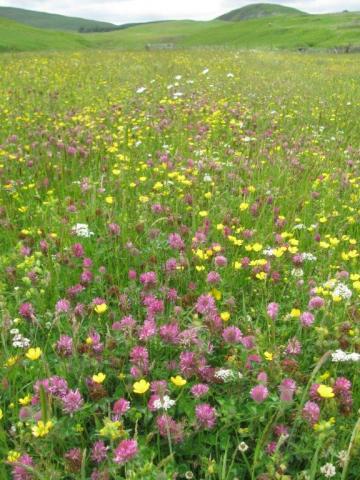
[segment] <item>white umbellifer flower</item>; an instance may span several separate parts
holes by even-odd
[[[203,75],[206,75],[209,71],[208,67],[207,69],[206,67],[202,72]]]
[[[348,356],[349,360],[354,362],[359,361],[360,361],[360,354],[353,352],[355,353],[350,353]]]
[[[136,92],[136,93],[140,94],[145,92],[146,91],[146,87],[141,87],[137,89]]]
[[[304,261],[316,261],[317,259],[318,258],[311,253],[305,252],[304,252],[300,254],[302,255],[301,256]]]
[[[154,401],[153,405],[156,410],[162,409],[167,410],[174,406],[176,402],[169,397],[168,395],[164,395],[164,396],[161,400],[161,398]]]
[[[352,291],[344,284],[339,282],[333,291],[333,295],[340,297],[344,299],[350,299],[352,295]]]
[[[214,376],[218,379],[219,379],[226,383],[234,379],[234,372],[230,369],[220,369],[216,371]]]
[[[301,230],[306,229],[306,226],[303,224],[298,224],[294,226],[293,229],[294,230]]]
[[[297,278],[301,278],[304,274],[303,270],[300,268],[294,268],[293,270],[292,268],[291,275]]]
[[[182,75],[176,75],[175,78],[177,81],[181,80],[182,79]]]
[[[203,181],[206,182],[210,182],[212,181],[212,177],[207,173],[206,173],[203,178]]]
[[[320,472],[327,478],[331,478],[335,476],[336,474],[336,469],[334,465],[330,463],[327,463],[320,468]]]
[[[244,442],[242,442],[238,445],[238,449],[239,451],[244,453],[245,452],[249,449],[248,445]]]
[[[10,333],[11,335],[15,335],[19,334],[19,330],[16,328],[12,329],[11,328]]]
[[[28,348],[30,345],[30,340],[22,335],[21,333],[15,333],[12,339],[12,346],[16,348]],[[19,332],[18,329],[12,329],[11,332]]]
[[[344,362],[348,361],[348,354],[345,352],[339,349],[340,350],[337,350],[331,355],[333,363],[334,362]]]
[[[234,76],[234,74],[230,72],[230,73],[227,74],[228,79],[229,78],[233,78]]]
[[[91,230],[90,232],[88,225],[86,224],[77,223],[73,228],[72,226],[72,233],[78,236],[79,237],[88,238],[94,234]]]
[[[273,256],[274,254],[274,249],[270,247],[268,247],[264,249],[262,253],[266,256]]]
[[[339,464],[343,467],[347,460],[347,451],[345,450],[340,450],[337,456],[339,460]]]
[[[331,358],[332,356],[332,361],[336,363],[339,362],[356,362],[360,361],[360,354],[354,352],[352,353],[348,353],[340,349],[339,349],[332,353]]]
[[[174,98],[178,98],[183,96],[184,94],[181,92],[175,92],[173,95]]]

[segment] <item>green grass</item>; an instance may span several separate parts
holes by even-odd
[[[0,52],[15,51],[33,51],[56,50],[74,50],[87,48],[90,44],[86,37],[82,35],[74,33],[48,30],[35,28],[6,19],[0,18]]]
[[[97,28],[102,29],[115,27],[115,25],[110,23],[67,16],[42,12],[27,10],[18,8],[6,7],[0,7],[0,16],[21,23],[29,25],[34,27],[41,28],[72,31],[79,31],[80,28],[86,29],[93,29]]]
[[[208,30],[198,31],[184,41],[184,45],[226,45],[247,48],[285,48],[290,49],[302,47],[329,48],[347,44],[360,45],[360,15],[356,13],[346,14],[314,15],[283,16],[250,20],[240,23],[218,23],[212,22]]]
[[[0,479],[57,480],[186,480],[325,480],[322,470],[337,467],[332,480],[358,480],[360,451],[360,357],[360,248],[359,244],[360,198],[360,64],[355,56],[201,48],[172,51],[97,51],[6,54],[0,56],[0,332]],[[134,458],[116,464],[118,447],[126,438],[139,446]],[[161,419],[164,409],[156,412],[152,391],[160,389],[175,402]],[[130,408],[115,422],[119,399],[127,401]],[[94,462],[94,444],[102,440],[101,464]],[[342,348],[345,362],[333,362],[330,354]],[[194,398],[193,387],[206,383],[202,398]],[[139,372],[148,391],[138,389]],[[32,469],[18,470],[24,460]],[[79,222],[93,233],[85,236]],[[142,338],[150,323],[150,337]],[[260,386],[264,396],[253,395]]]
[[[207,22],[189,21],[173,21],[145,24],[122,30],[103,33],[80,34],[36,29],[13,22],[1,20],[0,39],[0,51],[7,51],[54,50],[91,48],[100,49],[144,49],[147,44],[171,43],[180,48],[215,46],[222,46],[239,48],[282,49],[314,48],[319,49],[325,49],[348,45],[360,46],[360,14],[355,12],[339,14],[274,16],[270,19],[266,18],[255,19],[238,22],[232,22],[216,20]]]
[[[171,42],[180,47],[219,46],[230,46],[240,48],[271,48],[294,49],[302,47],[329,48],[348,44],[360,45],[360,14],[356,13],[345,14],[282,16],[249,20],[241,22],[226,22],[218,20],[207,22],[181,21],[167,22],[155,25],[147,25],[139,26],[119,32],[111,32],[103,34],[91,34],[87,37],[99,47],[128,48],[143,48],[148,43],[156,43]]]
[[[295,8],[287,7],[282,5],[272,4],[264,4],[260,3],[256,4],[247,5],[241,8],[233,10],[217,18],[220,20],[229,21],[239,21],[251,19],[255,18],[268,17],[283,15],[297,15],[305,13]]]

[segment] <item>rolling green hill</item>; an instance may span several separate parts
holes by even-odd
[[[305,13],[301,11],[294,8],[284,6],[275,4],[266,4],[261,3],[257,4],[253,4],[249,5],[243,7],[229,12],[217,18],[218,20],[229,21],[239,21],[252,19],[266,17],[270,17],[282,15],[305,15]]]
[[[9,20],[0,17],[0,52],[17,51],[69,50],[75,50],[85,48],[91,46],[91,44],[84,35],[74,33],[48,30],[35,28]]]
[[[99,47],[116,48],[144,48],[146,44],[172,43],[179,47],[226,46],[240,48],[273,48],[288,49],[311,48],[331,48],[350,45],[360,46],[360,13],[344,13],[342,14],[306,15],[277,16],[233,22],[216,20],[208,22],[182,21],[165,22],[155,25],[146,25],[136,26],[126,30],[110,32],[102,34],[90,34],[86,37]]]
[[[155,48],[160,44],[171,44],[178,48],[188,48],[212,46],[241,48],[274,49],[327,49],[350,46],[360,47],[360,13],[348,13],[313,15],[308,14],[282,15],[237,21],[212,20],[207,22],[189,21],[172,21],[143,24],[109,32],[83,34],[71,32],[63,32],[36,28],[0,18],[0,51],[61,50],[77,50],[85,48],[108,49],[143,49],[149,44]]]
[[[60,15],[9,7],[0,7],[0,17],[6,18],[21,23],[35,27],[40,28],[52,29],[69,31],[92,30],[108,30],[116,27],[114,24],[110,23]]]

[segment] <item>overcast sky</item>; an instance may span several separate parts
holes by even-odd
[[[338,12],[346,9],[355,11],[360,9],[360,0],[272,0],[272,2],[239,0],[15,0],[5,1],[0,0],[1,6],[10,6],[80,17],[107,21],[118,24],[129,22],[168,19],[185,19],[208,20],[234,9],[252,3],[276,3],[294,7],[312,13]]]

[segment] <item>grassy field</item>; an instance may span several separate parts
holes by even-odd
[[[202,479],[207,480],[358,480],[360,462],[360,376],[360,270],[359,266],[360,166],[360,64],[352,56],[310,55],[212,49],[180,52],[138,52],[94,51],[42,54],[5,54],[0,57],[0,182],[0,309],[1,313],[0,388],[0,479],[20,480]]]
[[[6,18],[14,21],[34,27],[67,31],[78,31],[81,29],[89,29],[102,28],[102,29],[115,27],[115,25],[107,22],[102,22],[98,21],[47,13],[43,12],[20,9],[21,8],[3,7],[0,6],[0,17]]]
[[[215,21],[209,22],[198,22],[190,21],[166,22],[155,26],[151,25],[138,26],[123,31],[89,35],[89,37],[95,44],[115,48],[143,48],[146,43],[155,43],[170,42],[180,47],[219,46],[230,46],[240,48],[267,48],[294,49],[303,47],[328,48],[341,45],[360,45],[360,15],[352,13],[346,14],[318,15],[300,15],[282,16],[234,22]]]
[[[216,20],[208,22],[186,21],[173,21],[140,25],[123,30],[103,33],[85,34],[79,34],[67,32],[57,32],[40,29],[32,29],[27,26],[0,19],[1,24],[0,33],[0,51],[56,50],[67,49],[77,50],[83,48],[144,49],[146,44],[172,43],[176,47],[180,48],[214,46],[223,46],[240,48],[291,49],[306,48],[327,49],[342,46],[360,46],[360,13],[343,13],[341,14],[315,15],[287,15],[232,22]]]
[[[37,51],[56,50],[60,51],[69,50],[79,50],[91,47],[92,42],[88,41],[86,37],[79,34],[60,31],[41,29],[35,28],[9,20],[0,17],[0,52],[33,51]]]

